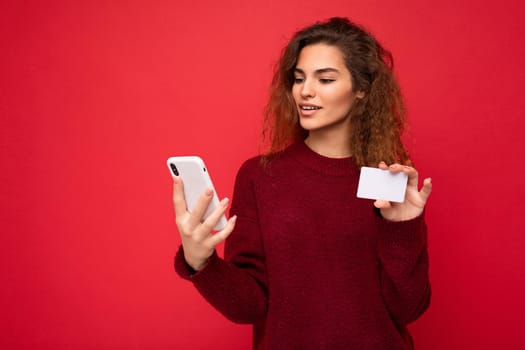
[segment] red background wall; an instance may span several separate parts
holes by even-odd
[[[524,190],[523,139],[525,100],[522,96],[525,27],[521,24],[524,8],[518,0],[493,3],[463,0],[432,2],[388,0],[368,1],[173,1],[56,1],[3,1],[0,6],[0,198],[1,202],[0,281],[0,348],[17,349],[249,349],[250,327],[230,324],[172,271],[172,258],[179,243],[173,220],[170,193],[172,185],[164,162],[169,155],[198,154],[205,158],[221,196],[231,196],[235,173],[243,160],[257,153],[261,115],[273,66],[284,43],[295,30],[316,20],[340,14],[364,24],[395,54],[397,72],[407,99],[411,126],[406,140],[422,176],[432,176],[435,187],[427,211],[430,234],[431,274],[434,294],[430,310],[412,326],[418,349],[524,349],[525,265],[522,221]]]

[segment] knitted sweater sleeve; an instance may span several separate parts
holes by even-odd
[[[259,228],[255,198],[250,175],[253,170],[245,163],[239,171],[236,180],[230,215],[237,215],[236,227],[225,243],[225,259],[220,258],[216,252],[211,256],[203,269],[195,273],[185,261],[182,246],[175,257],[175,269],[181,277],[190,281],[207,301],[226,317],[235,323],[255,323],[265,317],[267,304],[266,293],[266,274],[263,251]]]
[[[399,326],[405,326],[422,315],[429,306],[431,293],[428,272],[429,267],[427,245],[427,228],[423,214],[411,220],[400,222],[394,222],[388,221],[378,216],[377,220],[379,229],[379,240],[378,251],[381,264],[381,278],[383,298],[390,313]]]

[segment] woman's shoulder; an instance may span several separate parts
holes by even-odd
[[[262,176],[271,175],[276,168],[280,168],[284,166],[288,163],[287,157],[288,149],[272,154],[260,155],[255,156],[248,159],[243,162],[240,167],[238,172],[238,176],[246,176],[252,178],[256,178]]]
[[[262,155],[258,155],[247,159],[243,161],[240,167],[239,171],[244,170],[244,171],[258,169],[262,163],[263,156]]]
[[[240,177],[251,177],[258,176],[263,170],[264,169],[263,164],[263,157],[262,155],[258,155],[250,158],[244,161],[239,168],[237,176]]]
[[[286,164],[292,159],[294,158],[294,153],[297,149],[302,148],[300,144],[295,143],[290,145],[284,149],[276,152],[275,153],[263,154],[248,159],[242,164],[241,168],[246,167],[251,169],[268,170],[274,165],[281,164],[281,163]]]

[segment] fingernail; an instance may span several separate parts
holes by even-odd
[[[228,205],[229,200],[228,198],[224,198],[221,202],[221,205],[226,208]]]
[[[179,177],[177,176],[173,176],[173,180],[175,184],[178,184],[180,181]]]
[[[211,196],[213,193],[213,191],[212,190],[208,188],[205,193],[207,196]]]

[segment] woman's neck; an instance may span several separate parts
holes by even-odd
[[[305,144],[312,150],[317,153],[323,156],[331,158],[346,158],[351,156],[352,154],[349,142],[348,137],[338,137],[335,135],[330,135],[315,133],[310,133],[305,140]]]

